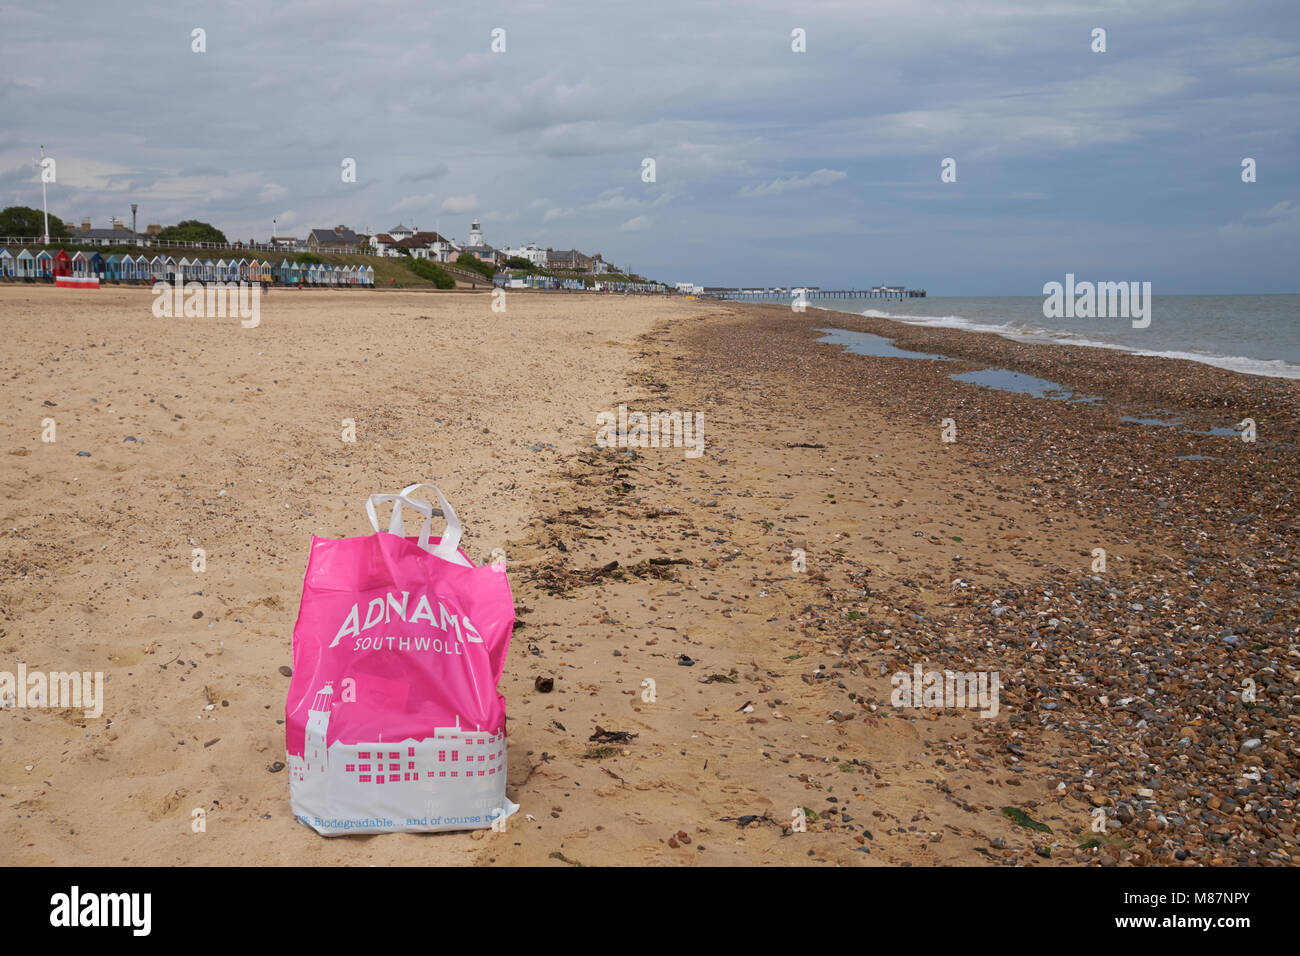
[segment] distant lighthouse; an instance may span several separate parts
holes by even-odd
[[[483,244],[481,232],[481,228],[479,220],[477,218],[472,221],[468,243],[471,246],[478,246]]]

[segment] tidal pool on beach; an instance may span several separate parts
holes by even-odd
[[[1008,392],[1030,395],[1034,397],[1083,403],[1096,403],[1102,401],[1102,396],[1083,396],[1057,383],[1031,375],[1000,368],[994,368],[950,375],[950,379]]]
[[[1001,368],[993,368],[951,375],[954,380],[1018,394],[1026,394],[1036,397],[1086,403],[1101,402],[1101,396],[1081,396],[1056,383],[1030,375]],[[828,328],[816,330],[826,336],[818,342],[844,346],[850,353],[872,357],[920,359],[955,361],[953,357],[937,354],[903,350],[894,345],[892,339],[870,333]]]
[[[893,345],[893,340],[870,333],[838,329],[819,329],[815,330],[825,334],[824,338],[817,340],[821,343],[844,346],[850,353],[872,357],[880,357],[953,361],[947,356],[904,350]]]
[[[1056,382],[1004,368],[997,367],[952,374],[951,380],[1007,392],[1051,400],[1093,405],[1103,402],[1103,396],[1082,394]],[[952,356],[899,349],[892,339],[871,333],[832,328],[816,329],[823,335],[819,343],[843,346],[849,353],[872,357],[957,361]],[[1184,424],[1183,420],[1175,417],[1158,417],[1150,415],[1122,415],[1119,421],[1150,427],[1172,427]],[[1183,430],[1188,433],[1210,436],[1231,436],[1240,434],[1234,429],[1215,426],[1206,431]],[[1206,456],[1192,456],[1181,460],[1215,460]]]
[[[1120,421],[1125,422],[1158,427],[1170,427],[1182,424],[1181,420],[1167,420],[1154,417],[1132,416],[1121,416]]]

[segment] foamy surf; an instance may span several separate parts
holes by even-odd
[[[1018,320],[997,323],[976,321],[959,314],[932,316],[904,315],[876,309],[854,310],[864,317],[887,319],[909,325],[993,334],[1029,344],[1042,344],[1112,349],[1138,355],[1186,360],[1245,374],[1300,380],[1300,364],[1279,359],[1265,359],[1247,356],[1219,354],[1181,349],[1143,349],[1121,343],[1103,341],[1080,334],[1075,330],[1037,326]],[[814,305],[810,302],[813,307],[826,311],[847,312],[844,307]]]

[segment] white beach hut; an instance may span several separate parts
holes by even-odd
[[[368,266],[363,267],[364,275],[364,284],[370,287],[374,287],[374,271],[372,266],[366,265]]]
[[[0,276],[7,277],[14,277],[16,274],[16,257],[11,253],[7,247],[0,247]]]
[[[135,260],[129,253],[123,255],[119,262],[117,276],[121,281],[134,282],[136,278],[136,265]]]
[[[215,280],[224,282],[230,280],[230,265],[225,259],[219,259],[215,264]]]
[[[18,278],[33,278],[37,275],[35,261],[35,256],[23,247],[15,258],[15,276]]]
[[[85,277],[90,275],[89,255],[83,251],[79,251],[72,256],[71,262],[72,276]]]

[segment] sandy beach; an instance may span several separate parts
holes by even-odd
[[[996,337],[852,316],[678,298],[511,293],[503,315],[481,293],[273,291],[256,329],[226,319],[154,319],[147,289],[80,291],[0,284],[0,420],[1,486],[0,670],[103,671],[107,681],[101,719],[74,710],[0,709],[0,832],[16,864],[823,865],[1291,865],[1295,860],[1297,633],[1296,493],[1300,483],[1297,383],[1107,350],[1024,345]],[[310,536],[366,535],[365,496],[434,478],[459,511],[474,561],[504,549],[518,616],[502,686],[509,716],[508,795],[522,806],[505,831],[322,838],[291,818],[283,763],[286,668]],[[702,412],[704,454],[691,459],[682,448],[596,449],[597,416],[619,408]],[[915,669],[999,672],[999,713],[894,706],[890,676]],[[951,381],[951,374],[994,366],[1040,376],[1104,400],[1094,404],[1051,401]],[[863,357],[817,341],[824,327],[872,332],[955,361]],[[1248,416],[1258,424],[1254,444],[1225,431]],[[1181,428],[1126,423],[1123,416],[1179,419]],[[191,571],[192,548],[205,549],[206,571]]]

